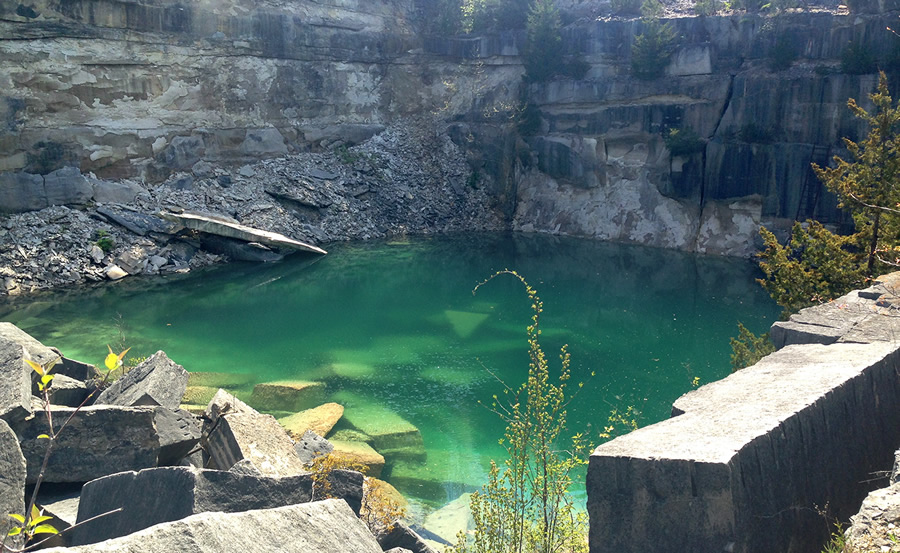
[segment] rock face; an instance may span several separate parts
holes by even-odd
[[[851,518],[851,525],[845,533],[848,550],[889,552],[897,550],[896,539],[897,528],[900,524],[900,484],[895,483],[888,487],[873,491],[864,500],[858,513]]]
[[[0,390],[0,416],[10,421],[23,419],[32,413],[31,396],[31,384],[30,373],[25,362],[27,353],[22,345],[0,337]]]
[[[23,491],[25,486],[26,464],[15,434],[4,421],[0,419],[0,511],[8,514],[12,513],[21,514],[25,513],[24,495]],[[5,537],[13,521],[8,516],[0,524],[0,531]]]
[[[149,407],[88,406],[80,410],[56,440],[45,475],[44,482],[84,482],[126,470],[138,470],[156,466],[160,448],[159,439],[154,422],[154,409]],[[48,442],[37,437],[48,432],[47,421],[42,415],[25,420],[10,420],[10,426],[18,437],[27,462],[27,483],[34,483],[40,468]],[[75,410],[67,407],[52,407],[53,419],[57,429]]]
[[[170,360],[163,351],[159,351],[132,369],[100,394],[95,403],[126,406],[159,405],[173,409],[177,409],[185,392],[188,380],[188,374],[183,367]]]
[[[674,403],[672,418],[600,445],[590,458],[587,481],[591,552],[716,551],[815,553],[828,534],[813,506],[828,504],[834,517],[848,518],[868,490],[865,484],[873,473],[891,465],[895,444],[900,442],[898,416],[900,385],[896,378],[900,355],[895,343],[875,342],[867,344],[843,343],[786,346],[753,366],[687,394]]]
[[[71,548],[53,548],[45,550],[49,553],[167,553],[174,551],[189,553],[210,553],[221,552],[224,544],[235,551],[301,553],[316,551],[335,553],[350,551],[357,553],[381,553],[381,548],[366,527],[342,500],[331,500],[239,513],[201,513],[178,521],[161,524],[115,540]]]

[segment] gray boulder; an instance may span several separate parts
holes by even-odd
[[[311,430],[307,430],[294,447],[298,456],[304,464],[309,464],[316,458],[331,453],[334,449],[334,445],[325,438],[320,436]]]
[[[156,407],[155,412],[155,422],[160,442],[160,451],[157,465],[164,466],[177,464],[198,445],[201,437],[201,424],[191,413],[182,409],[170,409],[166,407]]]
[[[115,203],[126,204],[131,202],[140,193],[144,191],[140,186],[134,183],[126,182],[115,182],[100,180],[92,181],[93,199],[98,204]]]
[[[44,189],[47,205],[82,205],[91,201],[93,194],[93,188],[77,167],[65,167],[54,171],[44,176]]]
[[[207,406],[204,432],[206,439],[205,448],[210,458],[210,466],[226,471],[243,459],[249,459],[263,474],[273,477],[291,476],[305,473],[304,465],[294,449],[294,443],[273,416],[261,414],[221,389]]]
[[[237,513],[208,512],[191,516],[182,520],[160,524],[127,536],[104,542],[66,549],[58,548],[46,549],[45,553],[168,553],[175,551],[182,553],[219,553],[223,551],[298,553],[318,552],[323,553],[382,553],[382,549],[366,527],[343,501],[333,500],[300,504],[277,508]]]
[[[5,322],[0,322],[0,337],[18,344],[24,347],[31,360],[43,365],[61,357],[57,351],[44,345],[27,333],[11,323]],[[59,373],[59,364],[53,370],[54,373]]]
[[[248,130],[244,141],[240,147],[241,153],[253,156],[261,156],[282,155],[287,153],[287,147],[283,136],[276,128],[266,128],[262,129]]]
[[[163,351],[159,351],[132,369],[100,394],[96,401],[97,404],[128,406],[157,405],[177,409],[187,386],[188,374],[183,367],[170,360]]]
[[[5,514],[0,520],[0,535],[5,536],[13,523],[12,519],[5,515],[10,513],[23,514],[25,509],[24,498],[24,492],[26,472],[26,464],[15,434],[4,421],[0,419],[0,513]]]
[[[83,382],[99,376],[96,366],[71,359],[62,356],[61,361],[52,369],[52,373],[58,375],[64,375]]]
[[[56,374],[49,389],[50,402],[54,405],[73,407],[77,407],[85,401],[89,393],[88,389],[84,382],[67,376],[62,374]]]
[[[378,537],[378,541],[384,550],[388,550],[394,548],[400,548],[408,550],[414,553],[435,553],[435,550],[430,547],[417,533],[403,523],[398,521],[388,533]]]
[[[98,207],[95,211],[111,222],[117,224],[138,235],[145,236],[149,234],[168,235],[174,235],[182,228],[178,225],[156,216],[139,212],[121,205],[111,204]]]
[[[160,450],[159,439],[154,422],[154,409],[146,407],[92,406],[82,408],[72,417],[75,408],[52,406],[51,411],[57,429],[72,415],[69,425],[60,432],[51,455],[44,478],[44,482],[84,482],[126,470],[138,470],[156,466]],[[41,414],[28,419],[13,419],[8,422],[17,436],[27,463],[27,482],[34,484],[48,445],[48,440],[37,437],[48,432],[47,419]]]
[[[0,338],[0,416],[8,421],[21,420],[32,413],[30,368],[29,370],[25,362],[27,354],[23,346],[4,338]]]
[[[8,173],[0,173],[0,212],[14,213],[40,210],[48,206],[44,192],[44,181],[41,175],[20,172]]]

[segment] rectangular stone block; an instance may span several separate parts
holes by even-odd
[[[591,553],[662,553],[674,551],[729,551],[745,553],[818,553],[829,531],[818,510],[827,504],[833,517],[846,521],[872,486],[872,474],[891,465],[896,444],[900,442],[900,352],[894,343],[878,342],[869,344],[789,345],[751,367],[686,394],[674,403],[675,417],[622,436],[598,447],[590,458],[587,482]]]

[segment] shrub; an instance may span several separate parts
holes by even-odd
[[[875,73],[877,70],[877,64],[876,59],[870,48],[859,41],[851,41],[843,50],[841,54],[841,72],[856,75]]]
[[[558,11],[553,0],[536,0],[529,13],[527,25],[527,35],[524,53],[525,80],[529,82],[542,82],[548,80],[559,71],[562,54],[561,24]]]
[[[658,19],[663,15],[664,9],[663,5],[660,0],[643,0],[643,1],[640,7],[642,18],[649,19]]]
[[[738,324],[739,332],[738,336],[730,339],[730,343],[732,348],[731,360],[732,372],[754,365],[761,359],[775,350],[774,344],[772,343],[768,331],[760,336],[757,336],[746,328],[740,321]]]
[[[96,239],[95,243],[104,253],[108,253],[114,248],[115,244],[114,240],[106,230],[101,229],[96,231]]]
[[[697,15],[704,16],[712,16],[717,14],[723,7],[722,0],[697,0],[694,5],[694,10]]]
[[[682,129],[674,128],[668,130],[664,136],[665,143],[672,156],[677,156],[688,155],[703,151],[705,144],[704,140],[691,128],[684,128]]]
[[[663,24],[654,19],[646,22],[643,32],[635,36],[631,51],[631,65],[634,76],[640,79],[651,80],[662,76],[677,46],[677,37],[673,25],[669,22]]]
[[[530,362],[527,380],[516,389],[504,384],[504,403],[494,396],[493,409],[507,424],[503,444],[508,454],[503,470],[492,460],[487,484],[478,492],[472,494],[470,506],[475,526],[472,542],[461,531],[455,552],[460,553],[504,553],[516,551],[558,551],[562,553],[587,553],[587,516],[577,511],[568,493],[572,470],[586,463],[587,446],[578,433],[573,437],[571,448],[561,447],[559,442],[566,427],[567,385],[570,375],[570,357],[564,345],[561,351],[561,366],[558,379],[551,381],[548,361],[539,343],[539,318],[543,308],[540,298],[521,276],[512,271],[503,270],[476,286],[475,291],[498,275],[505,274],[512,275],[524,284],[533,310],[532,323],[527,329]]]

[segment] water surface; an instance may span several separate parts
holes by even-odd
[[[277,264],[235,264],[186,275],[147,279],[133,278],[95,288],[7,302],[0,310],[0,318],[17,324],[43,342],[57,347],[70,357],[101,364],[107,344],[132,346],[129,356],[150,355],[160,348],[190,371],[250,373],[257,382],[288,379],[317,380],[326,383],[328,398],[360,411],[386,407],[420,428],[428,455],[425,465],[388,466],[386,473],[402,491],[435,506],[482,482],[489,457],[501,458],[502,423],[483,405],[502,389],[491,373],[516,386],[526,376],[528,363],[525,329],[530,319],[530,304],[520,283],[509,277],[498,278],[473,295],[473,286],[499,269],[510,268],[524,275],[544,299],[542,343],[554,369],[558,368],[557,349],[568,343],[574,381],[589,381],[570,409],[570,429],[597,435],[612,408],[636,405],[643,425],[668,417],[672,401],[689,389],[695,376],[705,383],[729,374],[729,341],[739,320],[758,333],[776,320],[779,310],[754,281],[758,271],[749,261],[696,255],[650,248],[535,235],[474,234],[470,235],[331,245],[328,257],[294,257]]]

